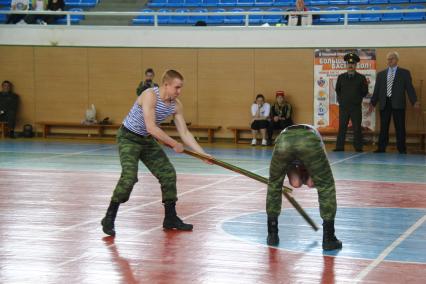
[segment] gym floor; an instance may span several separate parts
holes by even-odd
[[[0,143],[0,283],[262,283],[426,283],[426,155],[422,154],[401,155],[396,153],[374,154],[370,152],[328,152],[336,182],[338,207],[336,222],[336,236],[344,243],[341,251],[324,252],[321,248],[322,230],[315,232],[297,213],[287,201],[283,199],[283,211],[280,217],[280,247],[270,247],[266,245],[265,185],[214,165],[209,165],[189,156],[166,150],[178,173],[178,215],[187,222],[194,224],[193,232],[162,231],[163,210],[159,184],[141,163],[139,178],[129,201],[121,206],[116,221],[117,237],[111,238],[102,233],[100,222],[107,208],[111,194],[120,175],[120,168],[116,146],[113,142],[97,141],[2,139]],[[214,144],[202,144],[206,151],[219,159],[267,177],[272,148]],[[316,190],[304,187],[294,190],[293,195],[321,228]]]

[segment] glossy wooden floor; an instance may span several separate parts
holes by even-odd
[[[141,165],[139,180],[129,201],[121,206],[116,222],[117,238],[105,237],[101,230],[100,223],[120,173],[117,151],[114,144],[19,140],[0,140],[0,283],[328,283],[426,283],[426,155],[415,154],[329,153],[337,186],[338,210],[336,221],[336,234],[343,242],[343,250],[324,253],[321,248],[321,232],[312,231],[285,200],[280,222],[281,246],[274,248],[266,246],[265,185],[212,165],[207,165],[188,156],[168,152],[178,172],[178,213],[186,221],[194,224],[194,232],[162,231],[163,214],[159,184]],[[267,177],[272,148],[224,147],[209,145],[205,149],[216,157]],[[316,190],[302,188],[294,191],[294,196],[320,226]]]

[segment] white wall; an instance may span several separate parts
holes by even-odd
[[[290,48],[313,47],[426,47],[426,24],[406,24],[404,25],[372,25],[338,26],[285,27],[138,27],[134,26],[124,27],[92,26],[69,26],[7,25],[0,25],[0,45],[77,46],[134,47],[178,47],[185,48],[189,47],[210,48],[214,47],[229,48]]]

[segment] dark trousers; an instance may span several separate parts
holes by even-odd
[[[4,112],[6,113],[0,114],[0,122],[6,122],[8,123],[8,127],[10,130],[14,130],[16,121],[16,113],[14,112],[8,111]]]
[[[344,149],[347,130],[347,126],[350,119],[352,122],[353,132],[354,134],[353,145],[356,150],[362,150],[363,145],[362,144],[362,130],[361,126],[362,118],[362,113],[361,106],[357,106],[345,107],[339,106],[339,127],[337,139],[336,144],[336,149]]]
[[[384,109],[380,111],[380,131],[378,145],[378,150],[385,151],[389,141],[389,128],[390,124],[391,116],[393,116],[394,124],[396,135],[397,148],[399,152],[406,152],[406,140],[405,117],[405,109],[392,109],[391,98],[386,98],[386,104]]]
[[[270,122],[267,131],[268,129],[268,140],[271,141],[272,139],[273,134],[274,130],[279,130],[281,131],[287,127],[291,125],[293,125],[293,123],[291,119],[286,119],[288,120],[279,120],[276,122],[272,120]]]

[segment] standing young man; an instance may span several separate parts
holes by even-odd
[[[183,142],[196,152],[206,154],[194,138],[187,128],[183,114],[182,105],[178,98],[180,96],[183,85],[183,76],[175,70],[167,70],[163,76],[161,86],[147,89],[139,96],[123,123],[117,134],[120,160],[122,169],[121,176],[113,193],[109,207],[101,223],[105,234],[115,236],[115,229],[114,224],[118,209],[120,204],[126,202],[129,198],[134,185],[138,180],[138,163],[140,159],[158,180],[161,186],[162,199],[165,209],[165,217],[163,223],[163,229],[192,230],[193,226],[185,223],[177,216],[175,207],[177,199],[176,178],[176,171],[157,140],[171,147],[175,152],[180,153],[184,150],[183,145],[166,134],[158,125],[169,116],[173,115],[177,130]]]

